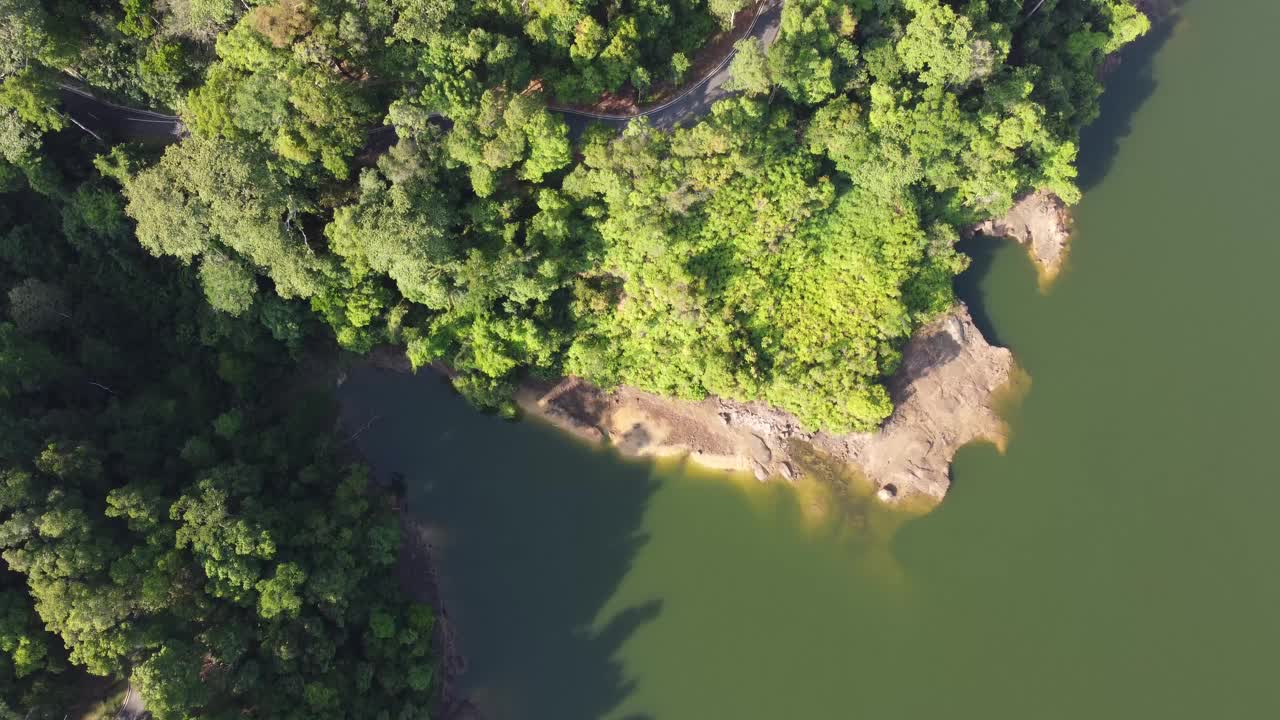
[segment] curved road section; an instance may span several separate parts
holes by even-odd
[[[113,104],[96,97],[84,89],[65,83],[60,85],[60,94],[64,110],[77,126],[101,140],[104,135],[123,140],[168,143],[178,141],[186,131],[180,117]],[[551,106],[551,110],[563,116],[572,136],[576,137],[593,122],[621,128],[636,117],[647,117],[655,127],[671,128],[686,120],[701,117],[707,113],[713,103],[731,94],[723,86],[731,76],[730,63],[736,52],[730,52],[711,72],[664,104],[630,115],[611,115]],[[746,37],[754,37],[767,47],[777,38],[781,22],[782,0],[765,0],[748,29]],[[371,133],[371,146],[388,146],[394,142],[392,128],[378,128]]]
[[[732,94],[722,86],[731,78],[730,65],[736,53],[735,49],[729,53],[714,69],[700,80],[684,89],[680,94],[660,105],[634,114],[624,115],[601,114],[553,106],[552,110],[563,115],[573,135],[578,136],[592,121],[621,128],[634,118],[646,116],[654,127],[672,128],[687,119],[700,117],[708,113],[712,104]],[[766,48],[772,44],[780,30],[783,0],[767,0],[761,6],[744,36],[757,38]]]

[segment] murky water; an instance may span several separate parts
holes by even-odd
[[[466,681],[495,720],[874,718],[1056,719],[1107,718],[1266,718],[1280,716],[1274,650],[1280,646],[1280,521],[1280,471],[1276,466],[1280,354],[1275,168],[1280,167],[1280,84],[1273,75],[1280,4],[1265,0],[1191,1],[1178,22],[1141,43],[1110,78],[1103,119],[1086,137],[1083,162],[1086,191],[1069,268],[1045,296],[1020,248],[989,242],[972,245],[977,262],[960,284],[986,331],[1013,350],[1032,378],[1030,391],[1009,417],[1013,433],[1005,456],[984,445],[964,449],[953,469],[953,491],[940,510],[910,519],[822,487],[786,488],[666,466],[624,462],[532,423],[512,424],[473,413],[434,378],[365,371],[352,374],[341,394],[352,423],[380,417],[359,441],[383,471],[405,472],[413,509],[436,530],[447,600],[470,663]]]

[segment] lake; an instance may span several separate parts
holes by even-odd
[[[404,472],[411,511],[433,530],[446,604],[469,664],[464,681],[490,720],[912,719],[1259,718],[1280,716],[1274,653],[1280,645],[1280,472],[1276,468],[1280,407],[1280,325],[1275,321],[1280,245],[1274,216],[1280,84],[1273,75],[1280,4],[1264,0],[1190,1],[1177,22],[1163,25],[1128,51],[1109,77],[1102,119],[1085,133],[1081,160],[1083,189],[1069,265],[1045,294],[1023,250],[1008,242],[974,241],[966,247],[976,260],[958,286],[991,341],[1011,347],[1032,381],[1020,403],[1008,411],[1011,435],[1006,454],[972,445],[956,458],[951,494],[935,512],[918,517],[887,511],[859,494],[812,482],[794,488],[666,464],[627,462],[533,422],[511,423],[473,412],[437,378],[366,369],[353,372],[340,392],[348,422],[358,427],[377,417],[358,443],[381,472]]]

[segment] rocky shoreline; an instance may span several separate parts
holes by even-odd
[[[776,477],[793,481],[802,471],[795,458],[799,443],[862,472],[886,502],[915,497],[933,505],[942,500],[950,486],[950,464],[960,447],[979,440],[1003,447],[1008,431],[996,408],[1003,393],[1011,387],[1017,368],[1010,350],[989,344],[963,303],[919,330],[905,347],[902,366],[888,384],[896,410],[877,432],[836,435],[806,431],[792,415],[757,401],[745,403],[712,397],[696,402],[672,399],[625,386],[608,392],[574,377],[555,383],[527,383],[516,397],[523,411],[587,441],[608,443],[626,457],[685,457],[706,468],[753,473],[761,481]],[[1065,204],[1050,194],[1034,193],[1021,198],[1005,217],[978,225],[971,232],[1012,239],[1027,247],[1044,285],[1061,271],[1069,244],[1069,215]]]
[[[1005,216],[983,222],[972,229],[970,233],[1011,239],[1026,247],[1033,262],[1036,266],[1042,288],[1047,288],[1060,273],[1066,261],[1071,234],[1070,214],[1065,204],[1054,195],[1044,192],[1036,192],[1022,197]]]
[[[430,717],[445,720],[483,720],[483,716],[466,690],[462,678],[467,668],[467,659],[460,647],[456,626],[450,617],[442,595],[436,552],[431,530],[409,511],[407,504],[402,504],[400,510],[402,537],[397,570],[401,586],[413,601],[431,606],[435,613],[435,624],[432,630],[431,643],[438,655],[435,695],[430,708]]]
[[[714,397],[695,402],[660,396],[629,387],[606,391],[576,377],[555,382],[527,381],[518,391],[517,402],[527,416],[538,418],[588,442],[607,443],[627,457],[685,457],[708,469],[753,473],[761,482],[773,478],[795,480],[803,470],[795,458],[805,446],[860,471],[875,487],[881,500],[895,502],[910,498],[932,505],[942,501],[950,485],[950,464],[960,447],[979,440],[1003,447],[1008,431],[996,407],[1018,373],[1011,351],[988,343],[963,302],[919,330],[904,348],[902,366],[888,384],[895,410],[878,432],[835,435],[805,430],[792,415],[760,402],[740,402]],[[978,225],[968,233],[1010,238],[1028,247],[1042,281],[1049,281],[1062,269],[1069,243],[1070,218],[1065,204],[1051,195],[1035,192],[1020,199],[1005,217]],[[363,364],[406,372],[412,368],[399,348],[383,347],[361,358]],[[451,376],[450,369],[435,362],[430,369]]]
[[[979,439],[1003,445],[1006,430],[995,409],[998,393],[1008,385],[1014,371],[1012,352],[989,344],[975,326],[966,306],[961,304],[919,331],[907,345],[902,368],[889,384],[896,411],[878,432],[837,435],[805,431],[792,415],[759,402],[742,403],[713,397],[697,402],[677,400],[626,387],[606,392],[579,379],[568,378],[555,385],[524,386],[518,398],[523,410],[585,440],[609,443],[625,456],[644,457],[686,456],[700,465],[714,469],[751,472],[761,481],[776,477],[792,480],[802,471],[794,456],[802,442],[824,455],[861,469],[886,501],[915,496],[936,504],[949,488],[949,465],[959,447]]]
[[[438,651],[439,661],[435,696],[433,700],[432,716],[452,720],[473,720],[480,717],[469,697],[462,689],[460,679],[466,668],[466,660],[458,645],[455,628],[441,596],[439,576],[429,529],[415,518],[403,502],[400,508],[402,537],[397,570],[401,586],[414,602],[429,605],[435,612],[435,624],[432,630],[431,644]]]

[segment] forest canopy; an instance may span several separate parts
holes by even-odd
[[[436,687],[437,654],[431,644],[434,613],[402,595],[394,570],[400,540],[397,518],[333,429],[334,410],[327,386],[298,369],[310,315],[275,297],[209,303],[204,296],[241,295],[225,286],[257,283],[254,274],[221,267],[239,260],[207,253],[199,267],[153,258],[136,242],[119,193],[77,155],[81,149],[50,138],[41,156],[47,193],[16,177],[0,194],[0,302],[0,527],[0,717],[63,717],[84,672],[128,679],[156,718],[424,717]]]
[[[743,34],[743,19],[774,7],[740,0],[51,0],[0,0],[0,284],[7,313],[0,320],[0,544],[7,569],[0,601],[0,679],[13,706],[44,696],[69,665],[132,679],[157,718],[353,716],[419,718],[434,687],[430,612],[399,597],[391,572],[398,534],[360,467],[340,453],[318,400],[291,381],[304,358],[338,347],[357,354],[397,345],[415,366],[447,366],[458,390],[480,407],[511,413],[514,388],[530,377],[579,376],[606,388],[623,384],[691,400],[711,395],[773,403],[812,428],[838,432],[875,429],[894,409],[885,387],[912,332],[953,305],[952,280],[969,262],[954,246],[962,229],[1008,210],[1020,194],[1045,190],[1074,203],[1078,132],[1097,116],[1104,59],[1146,31],[1149,21],[1127,0],[921,0],[784,0],[775,33]],[[690,111],[674,129],[648,121],[590,123],[565,107],[603,108],[621,96],[640,104],[699,79],[736,37],[725,99]],[[124,105],[177,113],[187,131],[175,142],[131,142],[128,132],[89,133],[59,99],[69,86]]]
[[[1028,17],[1019,1],[791,0],[783,5],[777,38],[767,48],[753,35],[738,42],[730,84],[739,94],[671,133],[636,121],[621,135],[607,127],[573,131],[553,105],[615,91],[693,47],[742,8],[736,3],[452,2],[445,0],[388,0],[363,7],[337,0],[280,0],[224,13],[206,43],[162,7],[154,32],[204,49],[181,56],[193,73],[176,105],[191,135],[161,154],[119,148],[123,190],[141,242],[152,252],[196,264],[212,305],[232,314],[248,312],[257,296],[305,303],[327,321],[342,346],[361,352],[381,343],[401,344],[417,366],[439,361],[458,372],[458,388],[481,405],[508,409],[512,388],[525,375],[577,374],[604,386],[623,383],[691,399],[711,394],[776,403],[810,427],[841,431],[875,428],[892,410],[884,385],[912,331],[951,304],[950,280],[967,262],[952,247],[962,227],[1007,210],[1020,193],[1044,189],[1073,202],[1078,130],[1096,115],[1102,58],[1146,29],[1146,19],[1125,0],[1049,0]],[[375,127],[394,124],[396,145],[378,156]],[[627,72],[601,69],[616,59]]]

